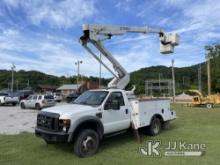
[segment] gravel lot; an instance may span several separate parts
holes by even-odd
[[[12,135],[14,134],[18,134],[22,132],[34,132],[34,129],[36,125],[37,110],[31,109],[27,109],[23,110],[18,106],[0,106],[0,134],[8,134]],[[58,103],[56,106],[59,105]],[[61,104],[63,104],[62,102]]]

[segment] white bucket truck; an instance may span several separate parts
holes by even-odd
[[[84,48],[108,70],[114,75],[113,80],[108,84],[108,88],[104,89],[90,90],[82,94],[71,104],[53,107],[45,109],[39,112],[37,118],[37,125],[35,129],[35,134],[43,139],[48,143],[73,143],[74,153],[80,157],[85,157],[93,155],[97,152],[100,142],[107,135],[117,134],[130,128],[137,130],[141,128],[147,131],[152,136],[159,134],[163,125],[164,124],[176,118],[175,112],[170,109],[170,101],[165,99],[163,100],[154,99],[148,100],[141,100],[135,97],[134,93],[135,87],[130,91],[124,90],[131,78],[127,72],[111,54],[106,50],[102,44],[102,40],[109,39],[115,35],[122,35],[129,32],[134,33],[155,33],[159,34],[160,44],[160,49],[161,53],[172,53],[175,46],[179,44],[179,38],[177,34],[173,33],[165,33],[160,29],[153,29],[142,27],[109,26],[85,24],[83,28],[84,35],[80,38],[80,42]],[[112,71],[92,50],[88,45],[92,45],[98,49],[112,64],[115,71]]]

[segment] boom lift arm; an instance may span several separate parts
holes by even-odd
[[[80,37],[80,42],[85,49],[97,60],[109,71],[114,75],[114,78],[109,82],[108,87],[116,87],[122,89],[126,87],[130,80],[130,76],[129,74],[122,66],[111,54],[107,49],[103,46],[102,41],[107,39],[111,39],[112,36],[117,35],[122,35],[126,33],[144,33],[142,34],[151,33],[155,33],[159,34],[160,42],[160,52],[164,54],[173,53],[174,47],[178,45],[179,43],[179,36],[175,33],[165,33],[160,29],[154,29],[143,27],[139,27],[117,26],[107,26],[101,25],[85,24],[84,23],[83,28],[84,35]],[[114,69],[117,73],[117,74],[108,67],[92,50],[92,49],[88,47],[88,43],[90,43],[94,45],[112,64]]]

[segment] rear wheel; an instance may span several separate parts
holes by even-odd
[[[151,124],[148,128],[148,131],[149,135],[154,136],[158,135],[161,131],[161,123],[160,119],[159,119],[155,117],[155,118],[152,119]]]
[[[37,110],[41,110],[41,107],[39,103],[38,102],[35,106],[35,107]]]
[[[26,108],[24,103],[21,103],[20,105],[21,109],[25,109]]]
[[[77,156],[82,157],[88,157],[93,155],[98,151],[99,143],[99,138],[98,133],[91,129],[87,129],[85,130],[81,130],[83,131],[79,133],[74,142],[74,152]]]

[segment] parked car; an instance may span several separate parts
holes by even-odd
[[[0,93],[0,105],[3,105],[10,104],[14,106],[19,103],[19,98],[17,96],[16,97],[14,93]]]
[[[34,94],[32,90],[20,90],[16,92],[16,94],[19,98],[19,101],[23,100],[29,97],[29,96]]]
[[[54,93],[53,96],[55,101],[60,102],[63,100],[63,95],[62,97],[61,93]]]
[[[68,103],[72,102],[76,99],[77,99],[80,94],[78,93],[73,93],[69,94],[66,98],[66,102]]]
[[[30,95],[28,98],[21,101],[20,104],[21,109],[30,108],[34,108],[38,110],[40,110],[45,107],[50,107],[55,105],[56,104],[53,96],[51,95]]]

